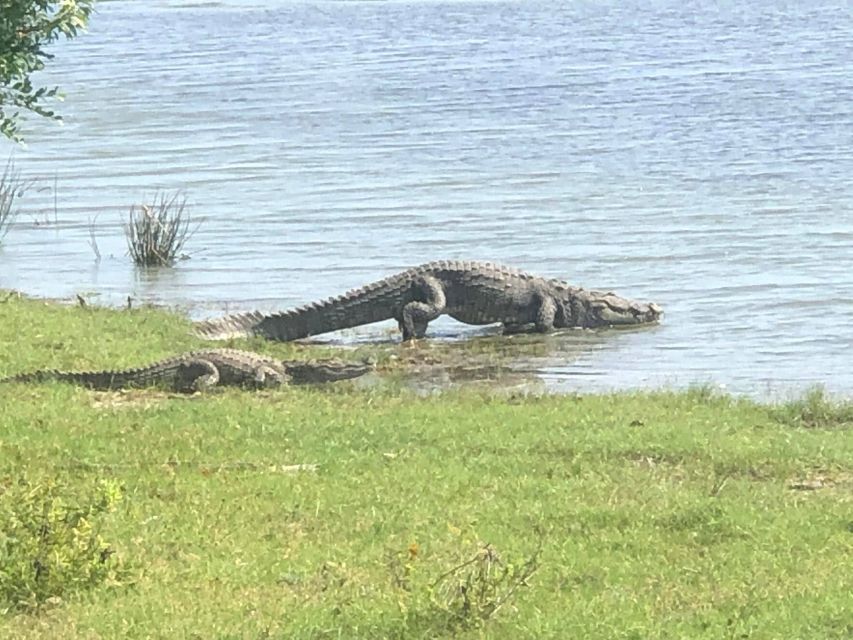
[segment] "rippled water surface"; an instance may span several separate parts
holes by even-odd
[[[180,2],[102,1],[85,37],[58,45],[43,81],[63,85],[65,125],[30,121],[27,148],[13,150],[16,163],[26,176],[38,179],[0,250],[0,286],[48,296],[88,295],[106,304],[120,304],[128,297],[186,307],[198,318],[246,309],[277,309],[333,295],[417,263],[444,258],[490,259],[663,305],[667,314],[662,325],[642,332],[574,332],[542,339],[535,357],[518,355],[518,376],[538,376],[555,389],[600,389],[710,382],[758,396],[792,393],[818,382],[839,393],[853,395],[850,349],[853,338],[853,16],[847,3],[810,3],[372,2]],[[159,189],[183,189],[200,226],[187,246],[191,258],[164,272],[137,273],[126,256],[121,224],[129,206]],[[442,320],[434,327],[439,339],[466,339],[483,331]],[[388,339],[386,325],[344,335],[341,340]],[[103,258],[96,264],[90,244],[90,226]]]

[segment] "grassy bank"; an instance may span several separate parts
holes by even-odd
[[[35,607],[0,600],[1,638],[324,638],[686,638],[850,638],[853,631],[848,601],[853,587],[853,443],[849,410],[818,398],[782,409],[696,391],[556,397],[518,397],[463,390],[423,398],[390,385],[293,388],[255,394],[231,390],[206,396],[178,397],[156,391],[98,393],[59,384],[0,386],[0,491],[8,497],[55,480],[71,503],[106,482],[122,496],[111,509],[90,517],[109,553],[98,561],[115,568],[102,580]],[[0,305],[0,376],[31,368],[133,365],[202,344],[189,336],[187,322],[161,312],[69,308],[13,297]],[[292,357],[324,355],[329,349],[250,343],[253,348]]]

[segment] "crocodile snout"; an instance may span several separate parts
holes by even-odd
[[[658,320],[664,313],[662,307],[655,303],[652,302],[647,304],[647,310],[646,314],[650,321]]]

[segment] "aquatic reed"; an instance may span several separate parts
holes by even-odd
[[[186,207],[186,197],[176,192],[172,197],[165,194],[155,195],[153,204],[131,205],[128,222],[124,226],[129,253],[137,266],[170,266],[178,259],[181,249],[192,234],[190,227],[190,219]]]
[[[12,222],[17,215],[16,200],[23,195],[27,185],[21,178],[20,171],[15,168],[14,162],[10,158],[7,162],[3,172],[0,176],[0,241],[4,238]]]

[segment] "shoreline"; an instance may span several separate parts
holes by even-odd
[[[428,393],[479,382],[483,386],[492,385],[507,392],[524,389],[534,392],[560,395],[682,391],[698,388],[710,389],[719,394],[749,398],[763,404],[782,404],[796,400],[822,389],[827,397],[840,401],[853,401],[853,390],[828,387],[825,382],[801,384],[768,381],[742,388],[715,381],[701,375],[692,380],[671,379],[659,371],[651,381],[640,378],[640,384],[608,383],[607,364],[613,372],[620,372],[619,351],[613,347],[620,340],[640,340],[645,332],[656,332],[660,327],[600,330],[566,330],[543,336],[503,336],[492,326],[477,328],[446,321],[437,325],[415,353],[402,348],[396,328],[389,322],[316,336],[288,343],[271,343],[247,340],[227,341],[239,345],[290,345],[291,349],[315,349],[327,353],[368,354],[381,362],[399,360],[410,368],[413,387]],[[67,308],[97,309],[105,313],[127,313],[127,305],[103,305],[84,296],[42,297],[11,289],[0,289],[0,305],[6,300],[24,300]],[[132,300],[131,311],[146,310],[164,314],[186,326],[188,335],[177,340],[176,345],[191,344],[207,348],[221,346],[226,343],[190,340],[190,323],[195,321],[188,307],[150,302],[137,304]],[[585,364],[597,352],[613,353],[613,360],[596,363],[598,367],[591,376]],[[416,352],[424,355],[420,361],[413,356]]]
[[[710,388],[596,394],[509,393],[471,386],[419,395],[401,381],[410,359],[436,357],[436,350],[394,347],[394,356],[379,361],[378,384],[337,383],[252,392],[235,389],[187,396],[146,389],[99,392],[60,383],[0,384],[0,514],[0,539],[16,541],[0,575],[0,636],[16,640],[48,638],[198,636],[314,638],[330,634],[343,637],[562,638],[569,628],[576,637],[723,637],[737,628],[788,638],[843,638],[849,629],[847,593],[851,591],[849,498],[853,489],[853,405],[813,395],[782,406],[717,394]],[[118,311],[14,298],[0,305],[0,375],[38,367],[74,368],[131,366],[201,345],[188,333],[189,321],[153,308]],[[53,552],[40,560],[54,580],[37,581],[27,534],[45,530],[31,519],[61,505],[90,505],[87,523],[101,540],[88,557],[66,540],[84,540],[88,529],[50,539]],[[328,346],[252,341],[238,346],[297,360],[342,353]],[[481,584],[475,601],[462,599],[457,584]],[[57,531],[67,521],[57,515],[50,530]],[[491,344],[472,345],[488,356]]]

